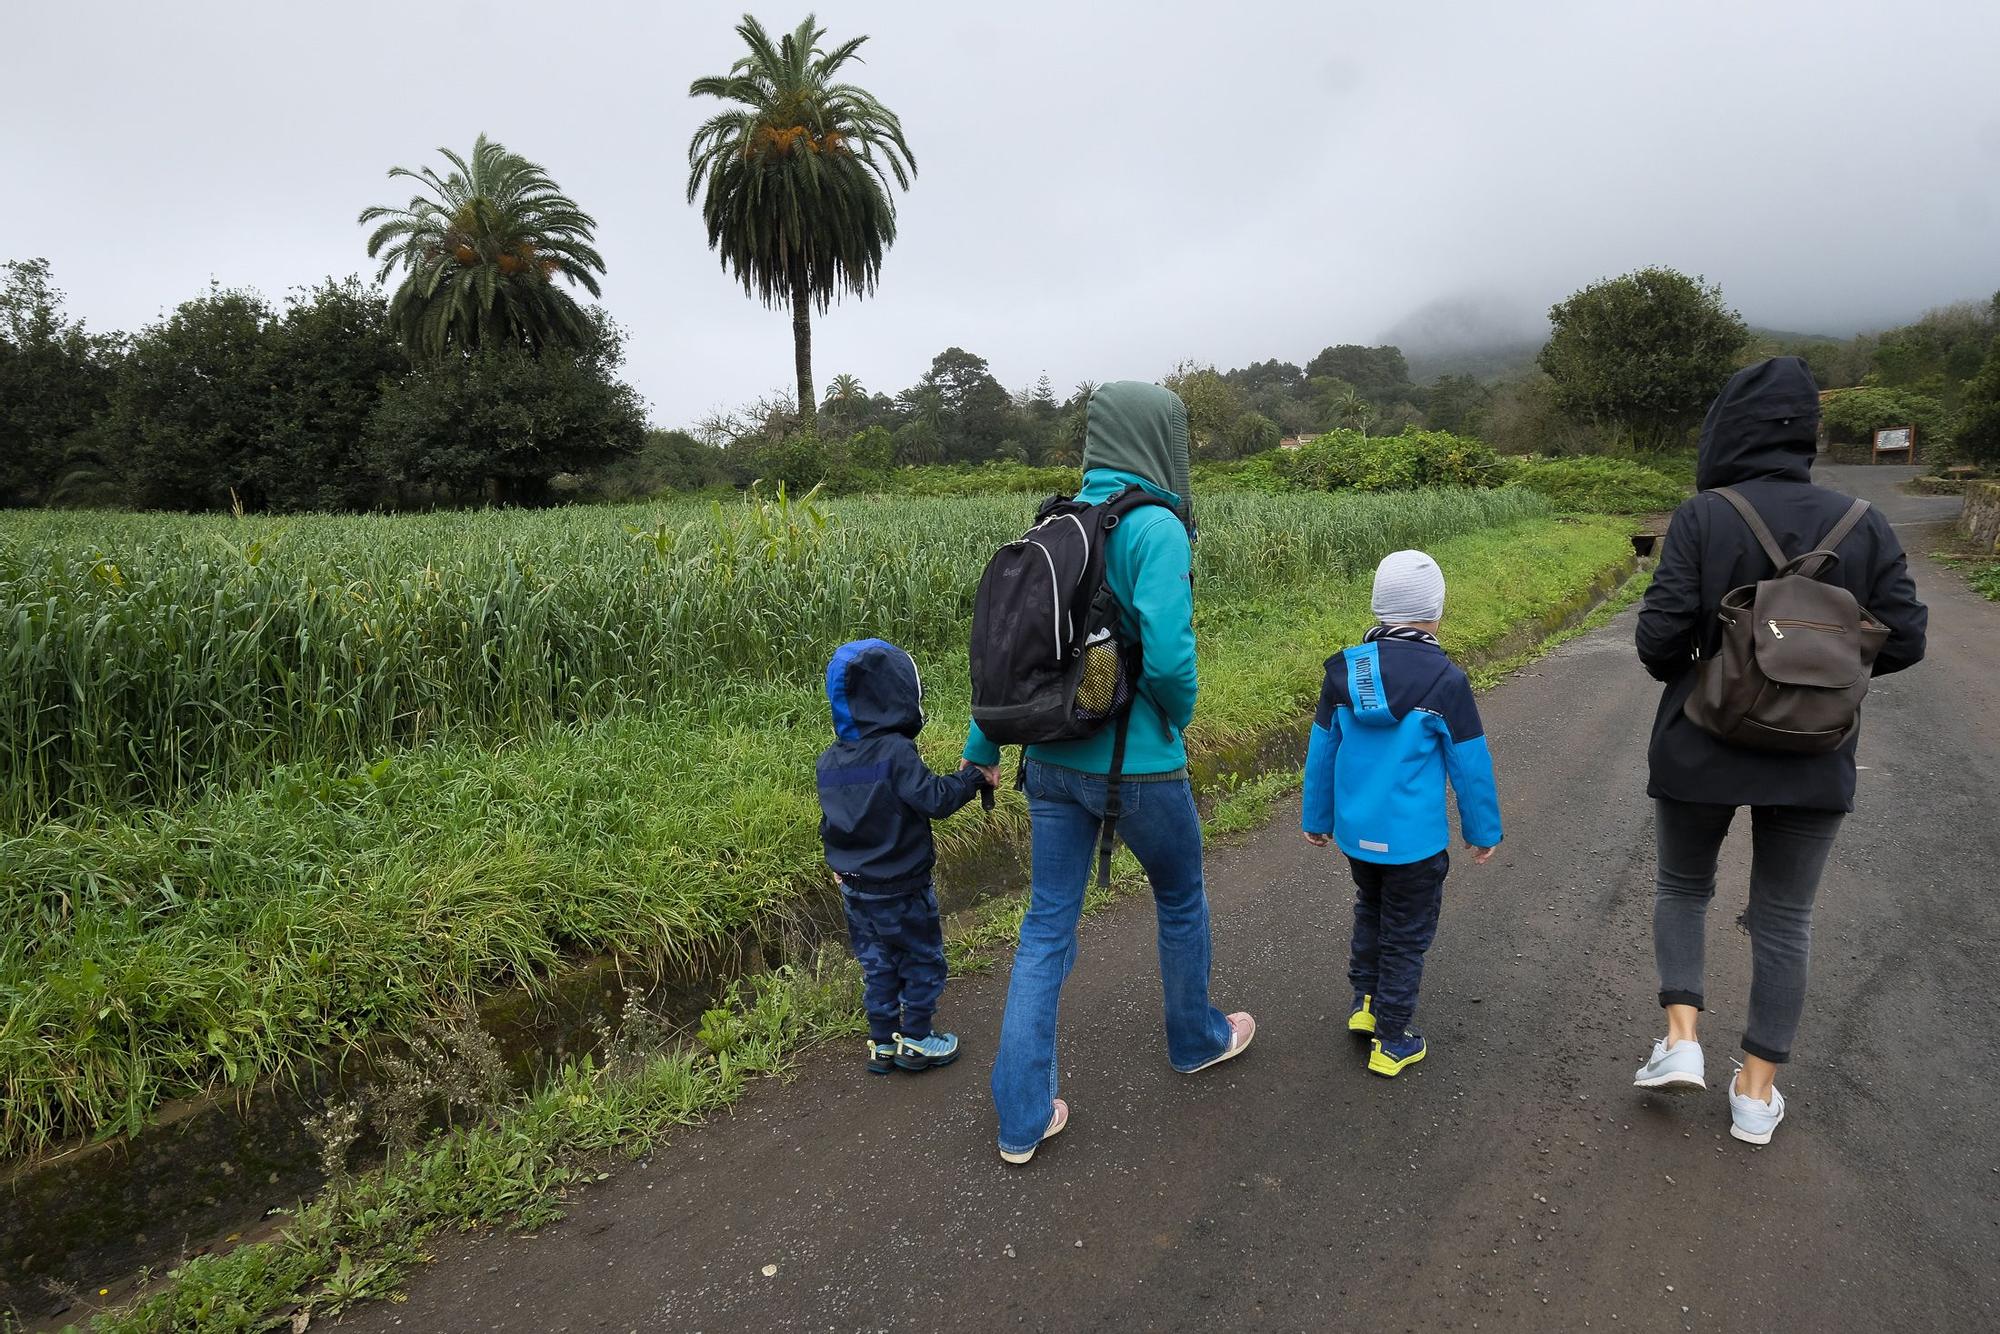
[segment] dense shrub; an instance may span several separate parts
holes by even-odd
[[[1276,449],[1270,449],[1244,458],[1227,461],[1195,460],[1191,470],[1191,484],[1196,497],[1228,492],[1283,493],[1297,488],[1278,472],[1278,464],[1287,454]]]
[[[1504,468],[1495,452],[1482,441],[1441,432],[1406,431],[1402,435],[1369,438],[1353,431],[1337,431],[1323,435],[1278,460],[1277,473],[1296,486],[1319,490],[1393,491],[1435,486],[1482,487],[1499,485],[1504,479]]]
[[[591,500],[626,501],[673,493],[688,493],[731,486],[735,480],[723,451],[703,444],[683,431],[651,430],[637,453],[625,456],[589,475],[584,491]]]
[[[1822,420],[1828,439],[1832,442],[1870,444],[1876,429],[1914,425],[1917,429],[1917,447],[1920,454],[1949,445],[1952,433],[1950,416],[1939,399],[1913,390],[1879,387],[1863,387],[1834,392],[1823,399]]]
[[[803,432],[751,443],[748,452],[750,463],[749,476],[736,476],[738,485],[754,479],[783,486],[800,495],[816,485],[829,494],[843,495],[884,489],[894,475],[895,439],[887,429],[876,425],[849,436]]]
[[[923,497],[960,497],[990,495],[1028,495],[1043,496],[1073,493],[1080,485],[1079,469],[1063,467],[1032,467],[1015,464],[994,464],[975,467],[920,467],[900,469],[885,479],[885,490]]]
[[[370,470],[402,503],[420,506],[465,504],[485,500],[501,503],[535,503],[548,499],[550,479],[561,473],[588,473],[642,447],[646,429],[644,406],[636,391],[615,377],[620,352],[614,335],[577,351],[550,349],[539,354],[513,345],[490,346],[422,369],[387,389],[367,423]]]
[[[1569,457],[1524,460],[1515,465],[1513,483],[1547,497],[1558,511],[1574,513],[1639,514],[1673,510],[1687,495],[1687,487],[1673,478],[1629,460],[1603,457]]]

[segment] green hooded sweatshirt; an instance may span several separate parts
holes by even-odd
[[[1197,687],[1189,528],[1189,436],[1185,406],[1172,391],[1142,382],[1110,382],[1095,389],[1088,408],[1081,501],[1098,504],[1135,482],[1174,508],[1147,507],[1133,511],[1112,532],[1106,548],[1106,579],[1124,611],[1123,630],[1143,645],[1143,671],[1128,727],[1124,774],[1131,779],[1165,780],[1186,777],[1187,756],[1181,733],[1193,716]],[[1108,728],[1089,739],[1029,746],[1028,756],[1037,761],[1096,775],[1108,774],[1115,730]],[[963,754],[975,764],[996,764],[1000,753],[974,723]]]

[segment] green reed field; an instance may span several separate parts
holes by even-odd
[[[0,517],[0,616],[6,617],[0,723],[0,1155],[28,1151],[70,1134],[141,1128],[163,1098],[295,1072],[329,1048],[394,1030],[600,949],[654,962],[690,956],[739,930],[778,925],[822,885],[810,764],[828,731],[818,682],[826,655],[841,639],[877,633],[911,647],[928,671],[931,761],[951,764],[965,720],[964,632],[978,572],[991,548],[1024,526],[1024,502],[1010,498],[768,503],[272,522],[147,516],[35,515]],[[1622,523],[1553,520],[1539,496],[1507,490],[1356,496],[1218,496],[1201,503],[1196,585],[1204,688],[1191,743],[1199,755],[1256,736],[1308,708],[1324,655],[1367,623],[1365,571],[1388,549],[1431,548],[1452,580],[1449,644],[1472,651],[1561,604],[1627,554]],[[1013,800],[992,818],[968,811],[940,829],[957,850],[1022,822]]]

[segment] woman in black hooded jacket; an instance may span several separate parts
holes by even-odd
[[[1737,372],[1710,408],[1700,436],[1696,494],[1675,512],[1637,622],[1636,641],[1642,664],[1665,685],[1651,736],[1649,796],[1655,799],[1658,860],[1654,920],[1656,961],[1669,1030],[1634,1079],[1640,1088],[1705,1087],[1705,1069],[1695,1029],[1703,1001],[1703,930],[1720,848],[1738,806],[1752,808],[1753,850],[1746,924],[1752,938],[1753,975],[1742,1070],[1731,1083],[1732,1134],[1755,1143],[1767,1143],[1785,1108],[1774,1082],[1777,1066],[1787,1060],[1803,1008],[1813,900],[1837,830],[1855,800],[1857,733],[1833,753],[1810,755],[1745,749],[1713,737],[1687,719],[1682,709],[1695,683],[1695,661],[1719,649],[1719,603],[1728,590],[1773,576],[1773,566],[1742,517],[1713,489],[1727,485],[1747,499],[1790,556],[1816,549],[1852,503],[1851,498],[1811,483],[1820,411],[1817,386],[1801,358],[1780,356]],[[1837,549],[1838,560],[1822,577],[1846,589],[1892,632],[1872,667],[1878,676],[1914,665],[1924,654],[1927,611],[1917,596],[1899,541],[1886,517],[1872,507]]]

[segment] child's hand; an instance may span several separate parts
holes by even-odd
[[[1303,837],[1308,843],[1316,847],[1327,847],[1331,841],[1331,835],[1323,833],[1304,832]]]
[[[1497,850],[1497,847],[1481,847],[1467,843],[1467,848],[1471,851],[1474,864],[1485,865],[1491,860]]]
[[[999,783],[999,772],[998,765],[978,765],[967,759],[962,759],[960,769],[976,769],[981,776],[983,784],[989,788],[997,788]]]

